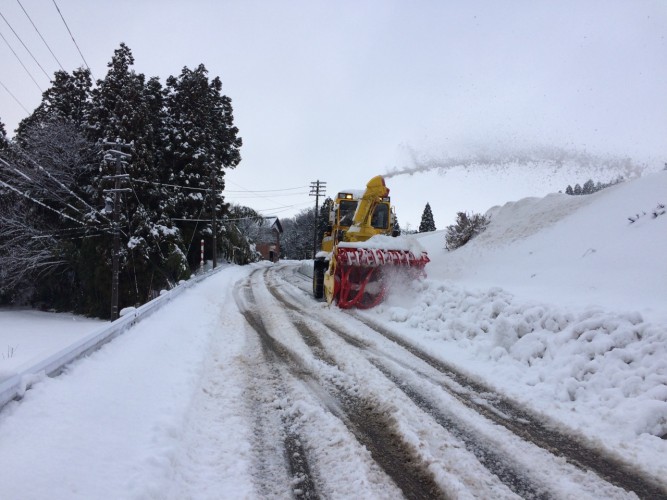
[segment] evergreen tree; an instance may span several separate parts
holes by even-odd
[[[465,245],[469,241],[485,230],[489,222],[485,215],[474,213],[469,214],[465,212],[458,212],[456,223],[447,227],[445,239],[445,248],[450,251]]]
[[[331,211],[333,207],[333,198],[327,197],[324,201],[322,205],[319,210],[318,223],[317,239],[316,243],[318,252],[321,244],[325,232],[331,231],[331,224],[329,220],[329,216]]]
[[[235,204],[231,204],[227,213],[223,216],[222,221],[225,237],[223,241],[222,255],[229,261],[239,264],[246,264],[250,262],[256,262],[259,258],[255,246],[259,236],[260,228],[264,221],[264,218],[252,208]]]
[[[596,191],[595,190],[595,186],[594,182],[590,179],[589,180],[585,182],[582,188],[582,193],[580,194],[591,194]]]
[[[577,183],[574,188],[573,193],[575,195],[580,195],[582,194],[582,190],[581,186]]]
[[[573,195],[574,194],[573,189],[571,185],[568,185],[565,191],[565,194],[569,195]]]
[[[392,231],[392,236],[399,236],[402,234],[402,230],[398,221],[396,214],[394,214],[394,219]]]
[[[222,94],[220,78],[209,79],[203,64],[194,70],[184,68],[179,78],[171,77],[165,89],[157,78],[148,79],[133,70],[134,60],[130,49],[122,43],[108,65],[108,72],[92,91],[90,71],[56,72],[51,87],[44,92],[38,109],[19,124],[16,141],[9,141],[0,122],[0,156],[13,167],[0,170],[0,178],[32,196],[29,200],[10,190],[0,188],[0,296],[7,293],[4,285],[9,282],[17,289],[24,290],[47,305],[104,317],[108,316],[111,284],[111,237],[108,217],[100,212],[106,197],[104,190],[115,186],[105,176],[115,175],[115,162],[102,161],[104,143],[120,141],[131,146],[131,158],[122,169],[131,179],[122,186],[132,190],[121,197],[121,246],[120,307],[148,300],[155,291],[169,286],[189,274],[186,253],[199,256],[198,245],[189,247],[195,236],[212,235],[212,225],[188,222],[176,227],[171,219],[186,218],[210,219],[213,213],[222,218],[227,207],[222,196],[225,168],[234,168],[240,161],[241,140],[233,123],[231,100]],[[229,218],[218,225],[218,247],[244,263],[253,260],[252,240],[238,235],[238,228],[228,224]]]
[[[7,148],[9,140],[7,136],[4,123],[3,123],[0,118],[0,151],[1,151]]]
[[[130,175],[130,183],[124,186],[132,189],[132,194],[122,196],[121,219],[120,223],[125,235],[121,240],[121,305],[141,303],[151,297],[155,290],[170,286],[180,279],[188,276],[189,272],[183,253],[183,243],[179,230],[173,226],[163,202],[166,192],[160,184],[159,166],[160,152],[164,134],[161,128],[163,101],[162,89],[157,79],[151,79],[147,84],[143,74],[137,74],[132,68],[134,61],[131,51],[125,44],[121,44],[108,64],[109,70],[104,79],[98,81],[98,87],[92,92],[92,103],[89,119],[92,135],[99,143],[119,141],[131,145],[131,158],[121,172]],[[103,191],[113,186],[103,178],[115,174],[115,162],[102,160],[95,184],[100,202],[104,199]],[[110,265],[111,257],[109,251],[111,243],[108,236],[102,248],[97,250],[105,255],[92,271],[96,272],[100,264],[106,267]]]
[[[178,77],[170,76],[167,80],[167,93],[166,102],[169,118],[167,126],[167,145],[164,161],[170,183],[184,187],[176,192],[170,209],[174,216],[183,219],[210,219],[214,209],[219,220],[228,208],[222,195],[224,188],[224,169],[235,167],[240,161],[241,139],[237,137],[238,130],[233,124],[233,111],[230,98],[221,94],[222,85],[219,77],[209,81],[208,72],[202,64],[195,69],[184,68]],[[212,227],[210,223],[179,222],[185,241],[212,236]],[[197,262],[197,248],[190,248],[188,258],[191,263]],[[220,224],[217,237],[219,249],[224,245],[222,228]]]
[[[60,70],[55,72],[51,85],[42,95],[42,101],[32,114],[20,122],[17,131],[17,141],[23,146],[23,140],[28,131],[47,122],[62,122],[74,125],[77,130],[82,130],[87,121],[90,108],[90,102],[92,82],[89,70],[81,68],[71,74]]]
[[[431,208],[429,203],[427,203],[423,212],[419,228],[419,232],[426,232],[435,231],[436,229]]]

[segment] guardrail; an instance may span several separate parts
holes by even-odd
[[[22,398],[25,392],[31,385],[47,376],[51,377],[56,376],[69,364],[88,355],[123,333],[141,320],[145,318],[181,294],[183,291],[206,278],[218,272],[226,266],[221,266],[217,268],[195,276],[134,310],[129,312],[113,322],[90,333],[64,349],[25,369],[21,369],[18,373],[0,383],[0,408],[12,400]]]

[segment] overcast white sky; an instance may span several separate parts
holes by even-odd
[[[221,76],[224,92],[233,99],[236,123],[243,138],[242,163],[227,176],[227,198],[286,218],[313,203],[305,186],[317,179],[327,181],[327,194],[347,188],[361,188],[372,176],[397,168],[408,168],[437,159],[475,155],[481,150],[502,160],[508,150],[515,153],[539,144],[567,150],[626,156],[660,166],[667,158],[667,3],[663,0],[385,1],[116,1],[56,0],[95,77],[102,78],[114,49],[123,41],[134,51],[136,71],[164,79],[184,67],[204,63],[212,76]],[[388,178],[400,223],[417,227],[426,201],[430,202],[439,229],[452,222],[457,210],[483,211],[495,204],[560,188],[565,177],[570,183],[585,180],[533,169],[508,172],[490,168],[467,172],[455,170]],[[19,0],[68,72],[83,63],[51,0]],[[41,92],[0,38],[0,81],[30,111],[40,102]],[[15,0],[0,0],[0,10],[48,74],[59,68]],[[48,80],[1,18],[0,31],[44,90]],[[27,112],[0,86],[0,118],[11,132]],[[286,189],[258,196],[238,192],[245,190]]]

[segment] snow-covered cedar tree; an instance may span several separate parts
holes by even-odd
[[[1,150],[5,149],[8,143],[8,140],[6,132],[4,123],[3,123],[0,118],[0,150]]]
[[[485,230],[489,222],[488,218],[482,214],[474,213],[458,212],[456,223],[447,227],[445,239],[446,243],[445,248],[451,251],[464,245],[473,238]]]
[[[392,231],[392,236],[398,236],[402,234],[402,230],[398,221],[396,214],[394,214],[394,219]]]
[[[17,129],[16,139],[19,144],[23,145],[23,140],[28,130],[33,130],[41,124],[46,122],[53,121],[65,122],[73,125],[79,131],[84,131],[90,109],[90,101],[92,85],[92,81],[89,70],[81,68],[70,74],[60,70],[55,72],[51,85],[42,95],[42,101],[32,114],[21,121]]]
[[[231,99],[221,93],[222,83],[218,77],[209,80],[208,72],[203,64],[192,70],[185,66],[178,77],[171,76],[167,79],[165,103],[167,111],[164,163],[169,183],[184,187],[174,190],[171,209],[180,219],[211,219],[214,210],[218,221],[228,210],[222,194],[225,185],[224,170],[234,168],[240,161],[240,149],[242,142],[234,123]],[[177,223],[185,241],[211,237],[212,225],[208,222],[197,224],[182,221]],[[219,251],[230,243],[224,241],[229,234],[222,224],[217,224]],[[188,254],[188,260],[192,264],[198,261],[198,249],[191,247]]]
[[[317,243],[318,247],[320,246],[325,232],[330,230],[329,214],[333,207],[333,200],[328,196],[324,201],[322,205],[319,209],[318,222]]]
[[[584,183],[584,184],[582,188],[582,194],[591,194],[596,191],[595,190],[595,183],[590,179]]]
[[[212,224],[198,221],[178,222],[174,219],[211,219],[214,212],[219,220],[228,210],[222,195],[225,169],[235,167],[240,161],[241,140],[233,123],[231,99],[221,94],[220,78],[209,79],[203,64],[195,70],[184,69],[179,77],[171,77],[165,89],[157,79],[135,72],[132,51],[122,43],[108,65],[108,72],[93,88],[89,70],[57,71],[37,110],[19,124],[16,137],[0,153],[5,161],[11,160],[12,169],[0,169],[0,179],[14,182],[21,192],[30,192],[34,202],[0,188],[1,220],[12,220],[11,224],[1,225],[0,252],[3,244],[26,241],[24,255],[17,259],[8,250],[3,256],[18,263],[35,262],[35,255],[57,272],[50,291],[36,293],[48,308],[60,297],[68,297],[70,310],[101,317],[109,317],[112,238],[109,217],[100,210],[108,199],[107,190],[116,186],[108,177],[116,173],[115,157],[103,153],[107,142],[123,142],[130,156],[120,170],[130,177],[119,186],[132,190],[120,195],[120,307],[144,302],[157,291],[187,276],[199,260],[199,237],[212,237]],[[223,240],[236,232],[218,223],[217,254],[225,250],[250,254],[250,244]],[[38,283],[41,288],[52,272],[30,264],[34,272],[7,279],[16,285]],[[76,293],[57,292],[55,285],[63,286]],[[0,266],[5,276],[13,266]],[[214,250],[207,242],[207,253]]]
[[[436,229],[431,208],[429,203],[427,202],[423,212],[419,228],[419,232],[426,232],[435,231]]]
[[[615,179],[607,183],[603,183],[599,181],[595,183],[591,178],[584,183],[583,187],[578,184],[575,185],[574,190],[569,184],[565,190],[565,194],[572,195],[581,195],[592,194],[596,192],[606,188],[620,183],[624,181],[624,176],[620,176]]]
[[[221,224],[224,229],[225,236],[222,240],[222,245],[221,254],[224,259],[239,264],[245,264],[259,260],[255,247],[259,234],[261,225],[264,221],[263,217],[251,208],[236,204],[230,204],[228,212],[221,218]]]

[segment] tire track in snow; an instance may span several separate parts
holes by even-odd
[[[291,478],[292,493],[295,498],[307,500],[320,498],[314,482],[300,436],[292,427],[285,414],[281,415],[284,453]],[[234,296],[239,310],[253,330],[258,334],[263,354],[278,392],[283,394],[285,390],[282,385],[277,367],[279,359],[283,359],[290,354],[270,336],[264,326],[261,316],[251,306],[256,302],[249,284],[243,287],[244,299],[239,296],[239,287],[235,291]],[[264,427],[264,408],[256,413],[256,427],[260,429]],[[255,271],[251,274],[250,279],[260,271]],[[261,385],[263,381],[255,381],[255,383]]]
[[[667,498],[667,492],[650,478],[646,477],[633,466],[602,453],[573,436],[569,436],[555,429],[551,428],[529,412],[500,395],[478,381],[474,381],[455,368],[439,360],[395,334],[376,322],[355,313],[350,314],[370,328],[403,348],[455,382],[462,390],[444,386],[442,387],[464,404],[498,424],[503,426],[524,440],[533,442],[537,446],[565,459],[570,463],[582,469],[591,471],[607,481],[627,491],[633,492],[643,499],[651,500]]]
[[[476,437],[468,433],[453,419],[444,415],[415,388],[410,386],[399,379],[376,358],[370,362],[400,389],[404,392],[415,405],[433,417],[438,424],[466,444],[467,449],[473,453],[484,467],[496,476],[515,493],[523,498],[532,499],[546,499],[551,498],[545,489],[537,486],[530,482],[520,470],[512,464],[508,464],[506,458],[500,455]],[[349,344],[362,351],[368,351],[372,346],[329,323],[325,323],[326,327]],[[275,284],[267,284],[270,293],[283,305],[297,314],[302,314],[301,310],[287,299],[277,290]],[[317,337],[316,333],[311,330],[296,317],[293,322],[300,325],[299,332],[307,332],[307,337]],[[377,451],[387,453],[382,449]]]
[[[239,303],[239,307],[253,329],[257,331],[262,339],[263,347],[276,357],[271,361],[282,361],[285,367],[295,376],[320,389],[332,397],[340,406],[333,405],[325,399],[320,398],[321,404],[343,421],[358,441],[367,448],[376,462],[399,488],[407,499],[448,498],[438,485],[427,464],[423,463],[410,444],[405,441],[397,429],[397,423],[374,401],[369,401],[341,387],[331,383],[323,385],[318,377],[303,365],[302,361],[283,344],[271,336],[258,313]],[[297,321],[294,326],[304,336],[304,340],[315,353],[320,350],[325,356],[321,360],[328,364],[333,363],[314,333],[302,322]],[[252,290],[247,288],[248,301],[253,304]],[[280,301],[281,305],[296,312],[291,304]],[[274,291],[269,285],[268,290],[274,295]]]
[[[451,383],[428,379],[467,407],[491,421],[502,426],[523,440],[530,442],[556,456],[562,457],[569,463],[584,471],[591,471],[606,481],[624,490],[633,492],[641,498],[652,499],[667,498],[667,492],[661,486],[631,465],[609,456],[569,435],[550,427],[525,409],[498,394],[478,381],[473,380],[455,368],[435,358],[378,323],[353,311],[346,313],[380,335],[421,360],[449,379]],[[486,458],[494,455],[482,445],[472,443],[479,440],[469,437],[473,449],[478,449],[480,461],[490,463],[494,472],[515,492],[536,499],[544,495],[542,488],[528,485],[516,472],[516,467],[504,467],[495,460]],[[420,407],[435,416],[428,408],[430,405],[417,390],[400,383],[377,358],[372,363],[392,380]],[[362,350],[375,347],[344,331],[327,319],[320,317],[328,329],[332,330],[348,343]],[[287,291],[274,289],[272,293],[280,302],[298,312],[304,304],[303,294],[299,296]],[[292,284],[308,296],[308,290]],[[409,371],[415,369],[405,366]],[[423,373],[419,373],[423,377],[428,377]]]

